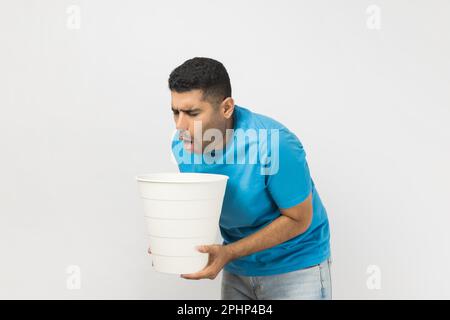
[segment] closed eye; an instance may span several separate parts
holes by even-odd
[[[187,113],[186,114],[189,116],[194,117],[198,115],[200,113],[198,112],[182,111],[181,112]],[[178,115],[180,111],[177,110],[173,109],[172,110],[172,111],[174,115]]]

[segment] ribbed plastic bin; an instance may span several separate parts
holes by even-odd
[[[218,227],[228,176],[216,174],[196,173],[156,173],[139,175],[136,177],[143,202],[149,242],[152,253],[153,264],[156,271],[160,272],[178,274],[185,274],[199,271],[206,266],[209,254],[197,252],[195,246],[215,243],[218,233]]]

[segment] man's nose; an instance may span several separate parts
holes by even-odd
[[[187,116],[180,112],[177,119],[176,124],[176,129],[179,130],[188,130],[189,126],[188,125],[188,121]]]

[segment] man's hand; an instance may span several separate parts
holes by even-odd
[[[185,274],[179,275],[183,278],[192,280],[207,279],[215,279],[218,274],[227,263],[232,260],[232,253],[226,245],[221,245],[216,244],[212,245],[206,245],[200,246],[196,249],[200,252],[209,254],[207,266],[202,270],[198,272],[190,274]]]

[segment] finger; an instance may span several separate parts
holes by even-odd
[[[152,249],[148,248],[148,253],[151,254],[151,250]]]
[[[209,274],[209,268],[206,268],[198,272],[189,274],[181,274],[180,277],[191,280],[197,280],[201,279],[208,278]]]
[[[191,274],[184,274],[180,275],[182,278],[190,280],[198,280],[202,279],[207,278],[207,274],[201,273],[195,273]]]
[[[209,253],[210,251],[210,246],[208,245],[199,245],[198,247],[197,245],[197,250],[200,252],[205,253]]]

